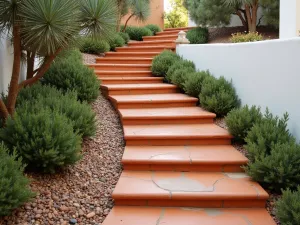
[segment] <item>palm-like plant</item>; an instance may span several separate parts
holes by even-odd
[[[247,27],[248,31],[251,32],[256,32],[258,11],[260,0],[224,0],[224,3],[228,5],[233,6],[236,10],[236,14],[238,15],[242,22],[245,27]]]
[[[0,0],[0,32],[3,34],[9,34],[12,38],[14,50],[14,60],[11,80],[9,88],[7,101],[6,105],[0,98],[0,117],[6,118],[14,113],[16,100],[19,90],[26,85],[30,85],[40,79],[49,68],[51,64],[60,52],[76,42],[76,38],[81,31],[85,35],[108,37],[115,31],[117,19],[117,9],[115,1],[107,0],[12,0]],[[26,51],[27,65],[27,79],[19,84],[19,79],[21,60],[21,54]],[[34,60],[36,56],[42,57],[43,62],[38,69],[34,70]]]

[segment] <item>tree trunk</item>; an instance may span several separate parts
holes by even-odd
[[[239,17],[246,31],[248,31],[249,28],[248,27],[247,20],[246,22],[247,18],[245,13],[243,17],[243,11],[239,9],[237,9],[236,13]]]
[[[29,79],[33,77],[34,73],[34,64],[35,56],[35,52],[33,52],[27,51],[27,74],[26,79]]]
[[[7,103],[7,109],[9,113],[9,114],[13,115],[13,114],[15,110],[15,106],[18,93],[18,86],[20,73],[21,63],[21,43],[20,32],[20,28],[18,24],[17,24],[13,26],[13,38],[14,56],[13,67],[11,80],[9,88]]]
[[[0,99],[0,117],[1,117],[5,120],[8,118],[9,114],[9,113],[6,106],[3,101],[4,100]]]
[[[122,31],[123,32],[125,32],[127,25],[129,21],[134,15],[135,14],[131,14],[126,21],[126,22]]]
[[[38,81],[47,71],[50,67],[52,63],[57,56],[62,50],[60,47],[53,55],[52,55],[48,57],[47,58],[43,64],[37,71],[37,72],[36,76],[35,76],[20,83],[18,87],[19,90],[24,87],[30,85],[31,85]]]
[[[253,0],[253,3],[251,5],[247,4],[246,3],[245,8],[247,19],[248,28],[249,32],[256,32],[257,17],[257,13],[259,5],[258,0]]]

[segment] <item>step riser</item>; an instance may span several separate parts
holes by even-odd
[[[131,162],[123,162],[123,167],[125,170],[136,171],[168,171],[189,172],[193,171],[202,172],[230,172],[228,173],[235,172],[244,172],[244,170],[240,167],[244,165],[190,165],[177,165],[171,164],[172,162],[169,163],[164,165],[164,164],[159,165],[155,164],[146,164],[148,163],[142,164],[134,164]]]
[[[108,54],[104,57],[107,58],[118,58],[122,57],[127,58],[152,58],[159,54],[159,52],[155,52],[141,53],[137,52],[131,53],[117,52],[113,52],[113,54]]]
[[[169,31],[165,31],[156,33],[156,36],[169,35],[178,35],[180,31],[182,31],[187,32],[188,30],[189,29],[185,29],[181,30]]]
[[[171,37],[157,36],[153,36],[152,38],[148,37],[144,37],[143,40],[146,41],[174,41],[178,38],[177,34],[175,37]]]
[[[176,44],[175,43],[170,41],[169,43],[146,43],[148,42],[144,43],[146,42],[138,43],[133,43],[133,42],[128,44],[128,46],[133,47],[148,47],[157,46],[161,45],[166,46],[173,48],[177,47],[176,46]]]
[[[151,66],[147,66],[143,67],[139,66],[140,67],[133,67],[121,66],[117,66],[112,64],[111,66],[103,66],[99,65],[91,66],[89,67],[92,68],[96,70],[114,71],[149,71],[151,70]]]
[[[97,63],[114,64],[138,64],[136,65],[143,64],[150,64],[152,63],[152,59],[146,60],[118,60],[117,59],[112,61],[113,60],[101,59],[97,59],[96,61]],[[126,58],[125,56],[124,58]]]
[[[117,103],[119,104],[113,103],[113,105],[118,109],[126,109],[143,108],[160,108],[177,107],[191,107],[196,105],[196,103],[192,102],[190,103],[163,103],[159,104],[145,103]]]
[[[129,48],[123,48],[117,49],[117,52],[138,52],[136,53],[143,52],[157,52],[161,53],[163,51],[167,49],[167,50],[171,50],[171,48],[163,48],[165,47],[159,48],[145,48],[147,49],[143,48],[131,48],[127,47]]]
[[[122,121],[123,125],[145,125],[172,124],[196,124],[194,123],[201,124],[208,124],[213,123],[213,119],[199,119],[195,118],[185,119],[180,118],[164,119],[124,119],[123,117]]]
[[[266,200],[244,199],[234,201],[226,200],[199,200],[195,201],[189,200],[182,201],[168,200],[153,200],[143,199],[139,200],[135,199],[125,199],[123,200],[114,198],[115,200],[115,205],[122,206],[148,206],[171,207],[186,207],[209,208],[264,208],[266,204]]]
[[[152,94],[161,94],[176,93],[178,92],[177,89],[161,89],[139,90],[117,90],[107,91],[107,89],[105,89],[101,88],[102,92],[107,95],[135,95]]]
[[[106,72],[108,71],[103,72],[99,71],[95,71],[96,75],[100,78],[100,77],[104,78],[119,77],[152,77],[152,73],[149,71],[145,71],[145,73],[132,73],[129,71],[125,73],[113,73],[113,71],[111,72]]]
[[[147,84],[162,83],[162,81],[160,80],[145,80],[141,81],[137,80],[136,81],[132,80],[107,80],[103,81],[102,79],[102,82],[103,85],[108,84]],[[100,79],[101,81],[101,78],[99,78]]]
[[[152,146],[169,146],[188,145],[230,145],[231,143],[231,139],[226,138],[214,139],[206,138],[208,139],[171,139],[167,138],[163,139],[151,139],[151,137],[143,140],[144,139],[133,139],[126,137],[125,138],[127,147],[128,146],[135,146],[139,145]]]

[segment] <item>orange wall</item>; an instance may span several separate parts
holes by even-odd
[[[163,29],[164,27],[164,21],[163,17],[164,11],[164,0],[150,0],[151,4],[151,15],[147,21],[143,23],[140,23],[135,20],[135,18],[133,18],[129,21],[128,25],[141,26],[143,26],[149,24],[155,24],[159,26]],[[122,20],[122,24],[125,24],[126,20],[127,20],[128,16],[125,16]]]

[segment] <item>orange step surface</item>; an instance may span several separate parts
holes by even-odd
[[[174,41],[178,38],[178,34],[174,34],[176,35],[169,35],[153,36],[144,36],[143,39],[145,41],[156,41],[161,40],[170,41]]]
[[[212,123],[216,115],[204,110],[199,107],[176,107],[172,108],[152,108],[145,109],[141,108],[131,109],[120,109],[119,112],[123,125],[130,124],[134,125],[143,124],[174,124],[205,123]]]
[[[123,108],[157,108],[174,107],[195,106],[198,101],[198,99],[196,98],[190,97],[186,95],[178,93],[173,93],[175,94],[166,94],[132,95],[113,95],[109,96],[109,98],[115,107],[120,109]]]
[[[229,208],[186,208],[154,207],[145,207],[123,206],[115,206],[102,225],[276,225],[276,224],[266,210],[261,208],[235,208],[237,209]]]
[[[116,51],[119,52],[159,52],[159,53],[165,50],[174,50],[175,48],[168,46],[141,46],[139,47],[120,47],[116,48]]]
[[[135,57],[137,58],[131,57],[120,57],[110,58],[104,57],[95,58],[97,63],[114,64],[151,64],[153,59],[154,58],[143,58]]]
[[[127,145],[193,145],[199,145],[197,144],[211,145],[215,144],[216,145],[231,144],[232,136],[228,132],[228,131],[214,124],[161,124],[157,125],[123,125],[124,132],[124,136]]]
[[[140,58],[151,58],[161,53],[159,52],[109,52],[105,53],[105,58],[115,58],[124,57],[131,58],[135,57]]]
[[[246,174],[242,173],[210,172],[184,172],[162,171],[132,171],[124,170],[117,184],[113,193],[113,197],[116,205],[149,206],[180,207],[194,207],[217,208],[250,208],[254,207],[261,208],[265,207],[266,201],[269,196],[260,185],[252,181]]]
[[[134,46],[132,47],[137,46],[135,47],[140,46],[166,46],[175,48],[176,44],[175,41],[171,40],[157,40],[153,41],[133,41],[128,43],[128,46]]]
[[[136,170],[177,171],[190,171],[213,172],[242,172],[242,166],[248,163],[248,159],[239,152],[231,145],[202,145],[198,146],[126,146],[122,161],[125,170]]]
[[[99,63],[95,64],[88,64],[87,66],[96,70],[114,71],[150,71],[151,65],[152,64],[141,64],[137,65],[133,64],[112,64]]]
[[[152,76],[152,72],[150,71],[115,71],[99,70],[95,70],[96,75],[100,77],[150,77]]]
[[[178,87],[175,85],[168,84],[162,83],[159,83],[155,84],[114,84],[102,85],[101,88],[102,92],[107,95],[128,95],[147,94],[159,94],[170,93],[174,93],[178,92]]]
[[[102,82],[103,86],[105,84],[143,84],[162,83],[163,79],[162,77],[106,77],[98,76],[98,77]]]

